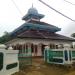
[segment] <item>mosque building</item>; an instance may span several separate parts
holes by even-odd
[[[31,49],[32,51],[32,56],[43,56],[44,52],[44,47],[47,46],[48,46],[52,49],[58,49],[58,45],[62,45],[61,46],[62,49],[64,44],[69,44],[71,45],[74,40],[75,42],[75,39],[62,35],[61,35],[55,32],[61,31],[61,28],[59,28],[53,25],[49,24],[45,22],[40,21],[44,16],[43,14],[39,14],[36,8],[32,7],[28,10],[28,11],[26,15],[21,19],[27,22],[25,22],[25,23],[16,29],[12,32],[11,31],[11,35],[13,39],[7,42],[7,43],[5,44],[10,45],[15,49],[19,50],[20,53],[28,52],[27,49]]]

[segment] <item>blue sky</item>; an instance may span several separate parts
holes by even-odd
[[[41,3],[37,0],[14,0],[19,9],[20,9],[21,13],[19,12],[13,3],[12,0],[0,0],[0,36],[2,36],[5,31],[11,32],[16,28],[20,26],[25,22],[21,20],[23,16],[27,13],[28,9],[32,6],[32,2],[34,6],[38,11],[38,12],[45,15],[45,17],[41,20],[44,21],[53,25],[57,26],[61,28],[61,31],[59,33],[64,35],[69,36],[73,33],[75,32],[75,22],[69,20],[60,15],[51,9],[47,7]],[[63,0],[42,0],[44,1],[59,11],[75,20],[75,5],[72,5],[68,3]],[[75,4],[75,0],[66,0],[69,1]]]

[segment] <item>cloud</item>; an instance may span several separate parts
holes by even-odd
[[[71,36],[72,33],[75,33],[75,22],[71,22],[68,24],[63,28],[62,29],[59,33],[67,36]]]

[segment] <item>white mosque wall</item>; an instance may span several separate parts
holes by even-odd
[[[34,43],[32,44],[37,45],[37,50],[38,48],[37,53],[36,55],[35,54],[35,47],[34,49],[34,53],[33,51],[32,56],[36,56],[42,56],[41,45],[40,44],[48,45],[52,44],[59,45],[59,44],[63,45],[67,44],[72,45],[72,42],[71,41],[67,41],[57,40],[52,40],[46,39],[48,40],[44,39],[28,39],[30,38],[26,39],[28,38],[22,39],[17,38],[17,39],[12,40],[6,44],[9,45],[14,45],[14,46],[18,44],[22,44],[20,45],[28,43]]]
[[[10,41],[7,43],[5,44],[10,45],[23,44],[28,43],[32,43],[37,45],[41,43],[45,45],[54,44],[58,45],[59,44],[64,44],[62,45],[67,44],[72,44],[72,42],[70,41],[57,40],[51,40],[47,39],[49,40],[43,39],[30,39],[24,38],[26,39],[21,39],[17,38],[19,39],[14,39]]]

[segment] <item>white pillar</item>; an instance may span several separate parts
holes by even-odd
[[[42,56],[41,45],[42,44],[38,44],[37,47],[37,56]]]
[[[70,54],[69,56],[70,45],[69,44],[65,44],[64,46],[64,50],[66,50],[68,54],[68,60],[66,61],[64,60],[66,64],[71,64],[70,57],[69,59]]]

